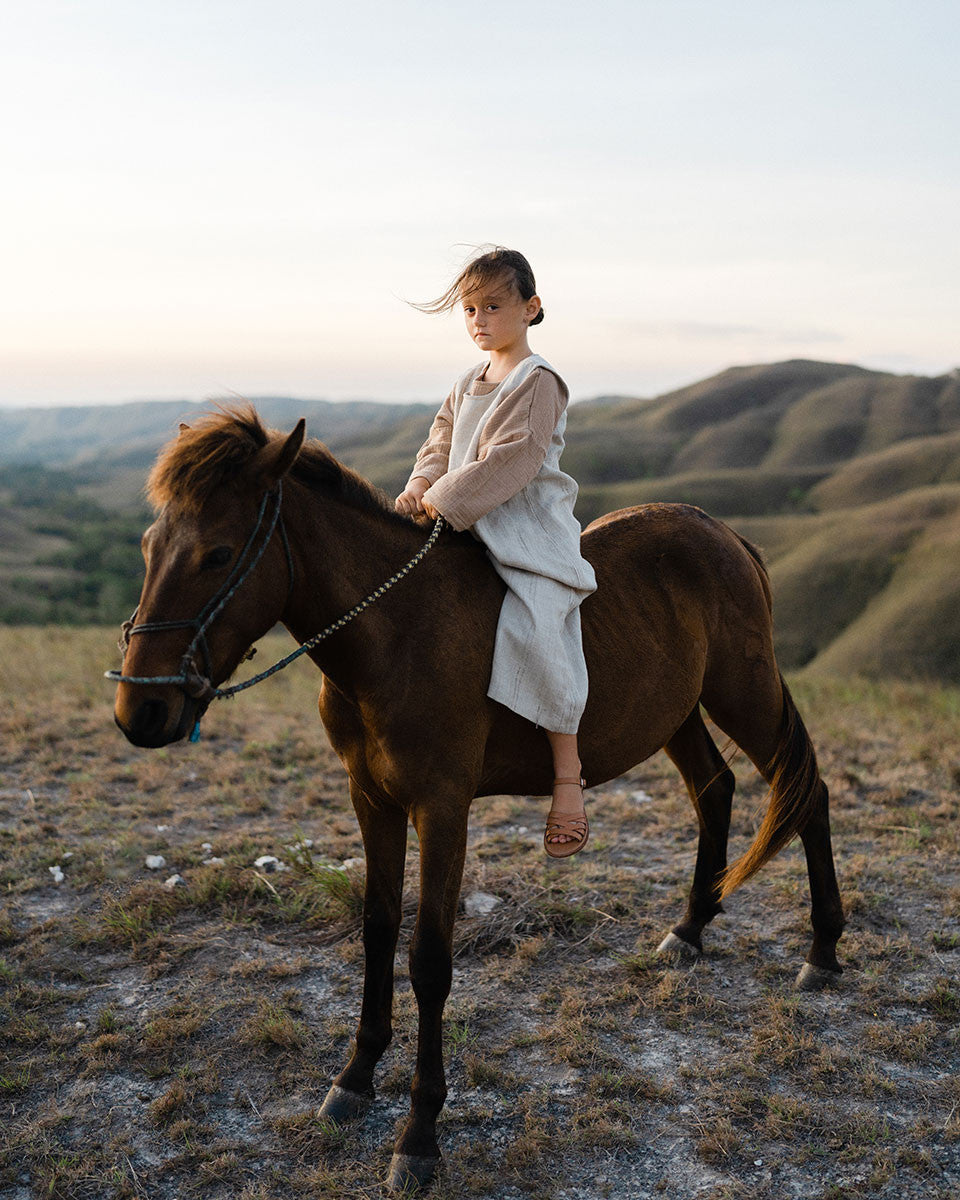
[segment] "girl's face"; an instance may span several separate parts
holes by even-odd
[[[518,294],[511,280],[504,280],[489,286],[489,290],[466,293],[461,299],[467,332],[481,350],[489,354],[508,351],[524,341],[530,321],[535,317],[541,306],[537,295],[525,301]]]

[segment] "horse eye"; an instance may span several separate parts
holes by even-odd
[[[233,556],[233,550],[228,546],[220,546],[209,552],[203,563],[204,567],[222,567],[228,564],[231,560]]]

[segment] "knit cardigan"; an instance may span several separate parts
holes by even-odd
[[[418,454],[410,479],[426,478],[431,484],[424,496],[456,530],[464,530],[525,487],[537,475],[544,462],[557,424],[568,403],[568,391],[562,380],[549,369],[536,366],[516,387],[501,397],[480,435],[477,460],[447,471],[453,426],[464,391],[464,379],[477,373],[474,367],[454,386],[435,417],[427,439]]]

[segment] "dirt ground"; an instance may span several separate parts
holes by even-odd
[[[690,1200],[838,1200],[847,1197],[940,1200],[960,1196],[960,692],[933,686],[793,679],[831,791],[836,859],[848,917],[841,986],[822,993],[796,993],[792,982],[808,948],[808,896],[801,852],[792,846],[735,895],[705,934],[706,956],[692,965],[661,960],[654,949],[682,912],[696,851],[693,810],[664,755],[590,793],[591,846],[568,863],[549,863],[540,847],[544,801],[502,796],[476,802],[463,895],[482,890],[500,900],[487,915],[461,917],[446,1028],[449,1098],[440,1129],[445,1158],[436,1200]],[[396,1036],[378,1074],[378,1099],[358,1128],[335,1130],[314,1112],[346,1058],[359,1007],[361,848],[342,773],[314,712],[319,675],[305,663],[208,714],[201,743],[145,752],[130,747],[112,725],[111,690],[99,673],[116,662],[109,630],[0,630],[0,1200],[57,1197],[241,1198],[378,1197],[405,1105],[417,1028],[405,959],[417,882],[417,845],[410,837],[406,918],[397,963]],[[764,788],[740,756],[732,849],[742,851],[755,828]],[[271,872],[254,862],[273,854],[289,869]],[[147,855],[163,855],[163,868],[146,869]]]

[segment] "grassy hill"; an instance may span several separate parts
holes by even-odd
[[[140,402],[119,405],[81,406],[46,409],[0,409],[0,463],[35,463],[63,467],[92,462],[114,467],[148,467],[160,446],[176,433],[178,423],[209,409],[209,404],[183,400]],[[351,441],[377,441],[411,418],[427,420],[434,408],[429,404],[383,404],[371,401],[335,402],[266,396],[252,399],[267,422],[278,427],[291,426],[302,416],[307,417],[309,434],[324,439],[332,447]]]
[[[960,679],[960,381],[955,374],[934,378],[899,376],[835,364],[798,361],[734,369],[654,400],[571,411],[567,464],[582,479],[581,516],[588,520],[614,507],[654,500],[680,500],[699,504],[763,547],[773,579],[779,655],[785,667],[811,666],[825,671]],[[628,475],[631,454],[639,469]]]
[[[773,578],[779,651],[784,666],[878,675],[930,676],[960,682],[960,377],[900,376],[844,364],[798,360],[736,368],[651,400],[607,396],[570,407],[565,466],[582,484],[578,513],[583,524],[611,509],[659,499],[693,503],[724,519],[763,548]],[[133,603],[139,578],[136,544],[145,516],[139,494],[145,471],[159,447],[197,406],[168,402],[85,409],[0,412],[0,620],[117,620]],[[267,422],[288,429],[300,414],[339,457],[393,493],[401,486],[433,413],[430,405],[335,404],[267,397],[255,401]]]

